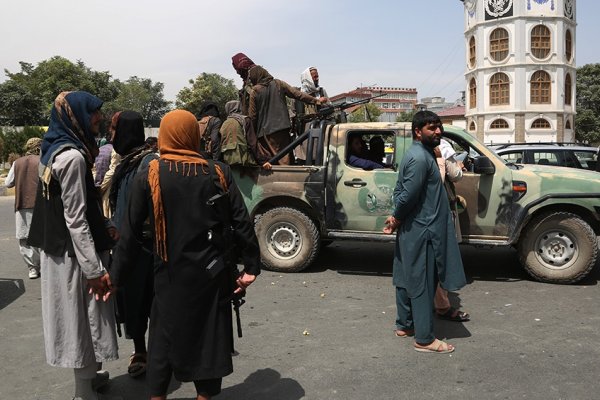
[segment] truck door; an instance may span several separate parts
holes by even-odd
[[[356,129],[337,136],[337,152],[338,160],[336,168],[335,215],[328,227],[348,231],[355,231],[381,233],[384,226],[384,222],[393,210],[393,193],[397,177],[397,173],[394,168],[396,163],[395,148],[395,132],[391,130],[364,130]]]

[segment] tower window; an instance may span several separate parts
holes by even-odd
[[[477,86],[475,78],[471,78],[469,85],[469,108],[474,109],[472,108],[476,108],[477,100]]]
[[[491,58],[495,61],[501,61],[507,58],[509,51],[509,35],[507,30],[503,28],[497,28],[492,31],[490,38],[490,54]]]
[[[572,35],[570,30],[567,30],[565,36],[565,54],[567,61],[571,62],[572,60],[573,52]]]
[[[509,127],[507,120],[501,119],[500,118],[493,121],[490,126],[490,129],[508,129]]]
[[[532,76],[530,86],[531,104],[549,104],[551,96],[551,82],[550,75],[544,71],[536,71]]]
[[[476,129],[475,123],[472,120],[469,125],[469,131],[475,131]]]
[[[565,125],[565,129],[572,129],[571,124],[571,122],[568,118]]]
[[[549,129],[551,128],[550,123],[546,120],[542,118],[538,118],[532,122],[531,128],[534,129]]]
[[[475,38],[472,36],[469,41],[469,67],[473,68],[475,66],[476,60],[476,45]]]
[[[539,59],[543,59],[547,57],[550,53],[551,47],[551,34],[549,28],[543,25],[538,25],[533,28],[531,35],[531,51],[533,56]]]
[[[491,77],[490,84],[490,105],[506,105],[510,103],[509,96],[509,79],[507,75],[503,73],[496,73]]]
[[[572,103],[572,83],[571,76],[568,72],[565,77],[564,97],[565,105],[571,105]]]

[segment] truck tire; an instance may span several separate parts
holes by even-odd
[[[306,268],[316,259],[320,246],[320,234],[313,221],[305,214],[299,210],[287,207],[278,207],[270,210],[261,215],[255,225],[255,229],[260,247],[261,260],[265,268],[272,271],[287,272],[297,272]]]
[[[527,272],[535,279],[543,282],[556,283],[573,283],[579,281],[589,273],[596,263],[598,249],[597,238],[595,233],[588,223],[576,214],[565,212],[544,213],[533,219],[526,227],[518,246],[518,252],[521,263]]]

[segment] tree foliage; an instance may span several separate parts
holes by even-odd
[[[105,102],[104,110],[108,112],[127,109],[140,112],[148,123],[155,122],[168,110],[169,104],[164,98],[163,91],[165,84],[134,76],[123,82],[113,79],[109,71],[95,71],[85,65],[83,61],[72,62],[65,58],[57,56],[40,62],[36,65],[20,61],[20,72],[5,71],[8,80],[0,85],[0,124],[21,126],[26,125],[48,125],[50,110],[57,95],[63,91],[84,90],[97,96]]]
[[[588,64],[577,69],[576,88],[577,95],[576,100],[577,114],[575,118],[575,131],[577,140],[589,143],[596,143],[600,142],[600,63]]]
[[[11,128],[0,129],[0,161],[4,162],[10,159],[12,155],[22,156],[25,153],[24,146],[28,139],[34,137],[43,137],[44,132],[40,127],[26,126],[23,129]]]
[[[233,80],[225,78],[218,74],[214,73],[203,73],[194,80],[189,81],[191,87],[186,87],[179,91],[176,97],[176,107],[187,110],[198,115],[204,101],[210,101],[217,104],[222,118],[224,118],[224,107],[226,102],[237,99],[237,89],[234,84]]]
[[[407,111],[400,113],[396,119],[396,122],[412,122],[414,115],[417,111],[418,110],[410,110],[412,111]]]
[[[116,81],[118,90],[118,94],[114,101],[106,103],[102,108],[107,115],[111,115],[115,112],[125,110],[129,110],[139,112],[143,117],[147,126],[158,126],[161,118],[165,113],[169,111],[170,103],[165,99],[163,94],[164,84],[160,82],[153,83],[151,79],[140,78],[136,76],[132,76],[125,82]]]
[[[348,122],[373,122],[377,121],[382,112],[374,103],[368,103],[364,105],[359,107],[351,113],[348,117]]]

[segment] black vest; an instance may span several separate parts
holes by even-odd
[[[56,179],[52,178],[48,189],[49,193],[49,200],[42,195],[42,184],[38,185],[35,204],[28,239],[28,245],[40,248],[49,254],[57,257],[64,256],[66,249],[70,258],[75,256],[72,240],[64,217],[64,208],[61,196],[61,188]],[[96,251],[99,252],[111,249],[114,243],[108,234],[101,208],[101,195],[94,183],[91,171],[88,168],[85,179],[86,189],[86,201],[87,205],[86,218],[90,228]]]

